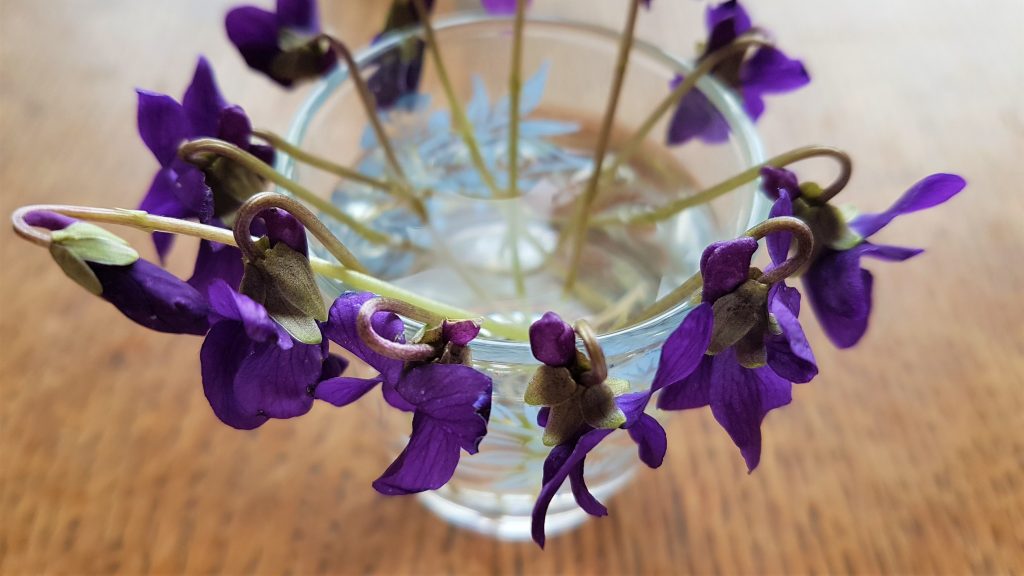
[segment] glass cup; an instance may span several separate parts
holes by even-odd
[[[576,291],[562,294],[569,253],[560,244],[592,168],[591,158],[612,78],[620,33],[596,26],[559,20],[530,18],[524,31],[518,193],[514,198],[497,198],[475,167],[460,136],[452,129],[447,99],[428,56],[419,92],[380,114],[407,177],[416,188],[425,190],[430,219],[424,224],[389,195],[298,164],[281,153],[277,169],[314,191],[332,191],[332,200],[350,214],[384,232],[418,246],[419,250],[397,250],[369,243],[352,232],[323,219],[375,275],[420,294],[497,320],[526,326],[549,309],[571,322],[582,316],[597,327],[612,377],[628,381],[632,392],[649,388],[663,340],[681,323],[690,306],[685,302],[637,323],[643,309],[697,272],[701,252],[709,242],[734,237],[766,217],[768,207],[753,183],[655,225],[587,229]],[[528,342],[506,340],[483,333],[472,345],[474,367],[493,378],[494,392],[489,430],[476,455],[463,454],[458,470],[445,488],[419,496],[427,507],[451,523],[504,539],[529,539],[531,509],[541,485],[541,468],[549,449],[541,443],[543,430],[536,425],[537,408],[523,404],[525,387],[537,366]],[[758,136],[734,94],[709,77],[696,86],[726,119],[731,129],[730,141],[712,146],[696,141],[672,148],[663,145],[667,114],[636,153],[605,181],[594,212],[626,213],[695,193],[765,159]],[[509,18],[473,14],[449,17],[435,22],[437,37],[457,97],[475,126],[475,135],[498,194],[508,187],[508,83],[512,26]],[[345,69],[338,69],[317,86],[296,117],[287,138],[294,144],[370,175],[383,176],[388,169]],[[668,91],[673,77],[691,72],[693,66],[641,41],[635,42],[605,164]],[[637,463],[636,447],[625,433],[613,434],[587,457],[586,476],[594,495],[604,501],[630,479]],[[565,486],[550,505],[546,527],[549,536],[570,529],[587,519]],[[364,78],[420,34],[416,30],[384,38],[357,56]],[[407,439],[411,418],[380,403],[384,432],[399,451]],[[321,279],[323,290],[331,297],[348,288],[332,280]],[[409,335],[421,327],[408,321]]]

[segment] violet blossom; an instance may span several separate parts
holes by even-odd
[[[429,338],[421,339],[420,343],[428,342],[437,350],[434,358],[420,362],[407,362],[377,353],[359,336],[357,325],[360,309],[375,296],[369,292],[342,294],[332,305],[324,331],[327,337],[379,372],[372,378],[339,377],[323,381],[315,389],[315,397],[338,406],[345,406],[357,400],[379,384],[385,400],[393,407],[413,413],[412,428],[408,445],[372,486],[384,495],[410,494],[439,488],[450,480],[458,464],[461,450],[474,455],[487,431],[491,403],[492,383],[490,377],[470,367],[467,347],[479,332],[479,327],[468,321],[448,323],[426,333]],[[404,326],[397,314],[380,311],[371,317],[372,329],[386,341],[405,343]]]
[[[665,386],[685,378],[699,363],[709,342],[712,327],[710,306],[701,306],[691,312],[667,340],[661,351],[659,368],[649,391],[622,394],[627,385],[588,382],[585,360],[575,347],[575,334],[572,328],[550,311],[530,327],[531,348],[535,357],[544,364],[531,382],[527,394],[526,403],[545,405],[538,417],[538,423],[546,428],[545,439],[547,444],[553,415],[558,411],[579,410],[579,418],[562,417],[563,422],[557,432],[558,443],[550,452],[544,463],[541,489],[532,513],[532,537],[542,548],[545,543],[544,525],[548,506],[567,478],[577,504],[590,515],[607,516],[607,508],[591,494],[585,483],[584,470],[586,456],[618,428],[626,429],[638,447],[639,458],[652,469],[662,465],[667,447],[666,433],[657,420],[644,412],[653,394]],[[573,395],[581,396],[602,385],[621,394],[613,399],[614,409],[603,411],[623,415],[617,422],[601,415],[593,416],[594,404],[573,399]],[[573,388],[565,380],[554,376],[564,370],[574,375],[577,387]],[[565,423],[577,422],[575,429],[566,432]]]
[[[275,12],[252,6],[243,6],[232,9],[226,16],[225,25],[229,39],[238,49],[250,68],[263,73],[282,86],[290,87],[296,82],[322,76],[336,65],[336,57],[328,42],[320,36],[321,30],[316,0],[277,0]]]
[[[716,66],[711,73],[720,81],[737,92],[741,98],[746,112],[752,120],[757,120],[765,109],[763,97],[768,94],[789,92],[809,83],[810,78],[802,63],[785,55],[782,51],[772,47],[757,47],[750,57],[740,52]],[[680,145],[696,137],[708,143],[725,142],[729,136],[729,126],[724,117],[699,89],[694,88],[679,103],[670,121],[667,137],[668,145]],[[707,41],[698,63],[755,29],[745,9],[736,0],[732,0],[710,7],[706,10]],[[672,89],[683,81],[681,76],[672,81]]]
[[[761,451],[761,423],[767,412],[790,403],[792,383],[807,383],[818,373],[815,359],[797,318],[799,313],[800,293],[780,281],[769,287],[758,282],[761,272],[749,267],[758,242],[749,236],[712,244],[703,253],[700,269],[704,282],[701,307],[711,307],[714,318],[714,326],[707,352],[689,375],[665,384],[657,403],[660,409],[675,410],[710,406],[712,413],[740,450],[750,472],[759,464]]]
[[[208,308],[206,300],[196,289],[158,266],[139,257],[123,240],[96,226],[50,211],[33,211],[24,216],[27,224],[52,230],[50,252],[67,274],[80,284],[109,302],[131,320],[147,328],[160,332],[201,335],[206,333]]]
[[[933,174],[919,181],[908,190],[886,211],[875,214],[863,214],[851,218],[841,210],[817,199],[822,190],[814,185],[799,186],[795,175],[787,170],[768,167],[762,171],[765,191],[776,199],[771,212],[771,216],[796,216],[808,224],[815,236],[815,243],[819,248],[803,274],[804,286],[816,317],[829,338],[837,347],[847,348],[856,344],[866,332],[872,307],[873,275],[861,267],[861,257],[870,257],[886,261],[903,261],[922,253],[922,249],[879,244],[868,241],[870,237],[886,226],[896,217],[940,205],[957,194],[967,185],[962,177],[951,174]],[[774,262],[784,261],[789,252],[790,238],[787,233],[771,234],[766,241]]]
[[[407,102],[407,97],[417,93],[422,75],[425,47],[425,42],[417,36],[407,39],[397,46],[381,55],[376,62],[377,68],[367,80],[367,87],[373,95],[378,109],[384,111]],[[421,24],[420,13],[411,1],[395,0],[392,4],[383,30],[375,37],[374,44],[391,33]],[[434,0],[427,0],[423,3],[428,12],[433,11]]]

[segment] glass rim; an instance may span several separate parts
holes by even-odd
[[[730,128],[733,145],[746,167],[764,163],[765,155],[762,143],[753,122],[749,118],[735,93],[711,76],[703,76],[695,85],[722,114]],[[644,345],[665,337],[682,321],[691,306],[685,301],[657,315],[615,331],[599,335],[597,339],[608,357],[629,353]],[[294,145],[301,145],[313,118],[326,102],[348,80],[348,70],[338,65],[328,76],[320,80],[294,116],[285,138]],[[481,336],[473,341],[474,359],[489,361],[509,361],[509,356],[531,355],[528,343]],[[622,32],[602,26],[556,17],[528,16],[524,33],[529,36],[530,26],[561,27],[593,35],[617,42]],[[480,10],[447,15],[432,22],[436,32],[440,32],[483,24],[510,23],[514,17],[510,15],[492,15]],[[387,34],[353,56],[360,69],[404,41],[422,35],[422,27],[418,26]],[[682,75],[692,72],[694,66],[692,62],[679,58],[647,41],[635,38],[632,50],[640,52]],[[737,234],[766,219],[770,203],[754,189],[747,191],[740,189],[736,193],[753,195],[750,215],[744,230],[737,230]],[[280,153],[274,168],[290,179],[294,174],[295,160]],[[418,329],[418,323],[403,318],[408,328]],[[637,345],[629,345],[637,342],[634,338],[642,339]]]

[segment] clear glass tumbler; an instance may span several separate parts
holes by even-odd
[[[638,323],[632,319],[644,308],[697,272],[700,252],[712,241],[733,237],[766,216],[767,206],[752,184],[656,225],[588,231],[577,290],[565,296],[561,290],[568,260],[557,244],[590,172],[592,154],[612,78],[619,34],[603,28],[560,20],[530,19],[525,28],[521,108],[519,196],[497,200],[472,164],[460,137],[452,130],[447,100],[428,58],[419,93],[381,115],[406,173],[416,187],[429,191],[430,222],[423,224],[384,194],[296,164],[281,154],[277,168],[312,190],[329,191],[336,205],[380,230],[409,240],[424,249],[400,252],[368,243],[349,231],[332,225],[336,233],[376,275],[421,294],[486,316],[525,326],[550,309],[571,321],[584,316],[598,327],[612,377],[628,380],[633,391],[650,386],[660,345],[688,312],[686,303]],[[549,449],[541,444],[542,431],[535,423],[537,409],[522,402],[526,385],[537,365],[528,343],[482,335],[473,344],[474,367],[493,377],[494,393],[489,432],[476,455],[464,455],[453,479],[441,490],[420,495],[425,505],[449,522],[503,539],[529,539],[531,510],[540,485],[542,464]],[[598,211],[637,210],[691,194],[764,160],[758,136],[734,95],[710,78],[698,82],[698,88],[729,122],[732,136],[727,143],[710,146],[696,141],[673,149],[662,144],[668,118],[663,119],[640,150],[615,173],[595,205]],[[499,188],[508,187],[508,75],[511,47],[511,20],[471,13],[437,21],[437,36],[458,99],[472,120],[483,157]],[[385,165],[346,70],[339,69],[317,86],[291,125],[290,142],[374,176],[385,173]],[[667,93],[671,79],[692,69],[691,65],[643,42],[635,43],[612,136],[609,163],[617,149]],[[635,445],[622,433],[613,435],[587,458],[587,482],[596,496],[604,500],[629,481],[637,462]],[[546,527],[550,536],[586,520],[566,488],[551,504]],[[382,39],[356,58],[365,76],[420,32],[413,31]],[[410,426],[408,415],[381,409],[384,432],[395,440],[396,453],[405,442]],[[324,291],[333,296],[347,287],[323,278]],[[410,335],[420,327],[410,322]]]

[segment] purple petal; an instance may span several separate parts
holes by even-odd
[[[775,265],[779,265],[787,259],[792,242],[792,234],[789,232],[774,232],[766,236],[765,241],[768,252],[772,261]],[[783,216],[792,216],[793,212],[791,196],[788,190],[777,188],[778,198],[774,203],[770,211],[769,218],[773,218]]]
[[[401,102],[404,97],[417,92],[419,87],[421,77],[425,45],[422,41],[414,40],[415,44],[409,56],[404,47],[396,47],[380,57],[377,62],[378,68],[367,80],[367,85],[374,98],[379,110],[389,110]]]
[[[205,298],[191,286],[153,263],[140,259],[127,266],[117,266],[88,263],[103,288],[101,297],[111,303],[126,316],[138,324],[159,332],[202,335],[207,332],[209,308]]]
[[[480,0],[483,7],[488,13],[495,14],[513,14],[516,12],[517,0]],[[527,0],[527,5],[528,7],[531,1]]]
[[[321,373],[319,378],[320,382],[340,376],[347,368],[349,363],[347,359],[336,354],[328,352],[322,365]],[[321,345],[329,349],[328,341],[324,340]]]
[[[170,96],[144,90],[137,90],[138,100],[137,122],[139,134],[146,145],[163,167],[168,167],[176,159],[179,145],[186,140],[191,130],[183,107]]]
[[[185,93],[182,102],[184,110],[190,124],[189,137],[212,137],[217,135],[221,112],[227,105],[218,88],[211,66],[205,57],[200,57],[191,83]]]
[[[398,495],[415,493],[439,488],[448,482],[453,474],[459,461],[459,443],[447,433],[443,424],[422,413],[416,413],[413,418],[412,431],[409,442],[403,451],[379,478],[372,483],[375,490],[386,495]]]
[[[178,200],[185,210],[188,218],[196,218],[199,222],[208,223],[213,216],[214,205],[212,192],[205,182],[205,175],[199,169],[190,168],[184,171],[179,171],[173,190]]]
[[[657,407],[663,410],[676,410],[706,407],[710,402],[710,395],[713,361],[713,356],[704,355],[695,370],[688,376],[682,380],[664,387],[658,396]]]
[[[897,262],[901,262],[918,255],[924,252],[924,249],[903,247],[888,245],[882,245],[865,242],[861,245],[863,247],[862,255],[886,261]]]
[[[530,326],[529,332],[531,347],[534,357],[543,363],[550,366],[566,366],[574,362],[576,357],[575,334],[572,327],[553,312],[547,312]]]
[[[248,146],[248,151],[254,156],[265,163],[272,166],[274,163],[276,155],[274,148],[268,145],[262,144],[254,144],[250,142]]]
[[[710,342],[713,323],[713,313],[711,304],[703,303],[688,313],[683,322],[668,338],[662,348],[658,367],[651,388],[652,393],[680,381],[690,375],[702,360]]]
[[[767,359],[768,365],[775,373],[791,382],[800,383],[807,383],[817,375],[818,370],[813,353],[797,318],[799,310],[800,295],[797,290],[778,282],[769,294],[769,310],[775,317],[782,331],[781,335],[773,335],[766,339]]]
[[[547,426],[548,420],[550,416],[550,407],[543,407],[538,411],[536,419],[537,425],[543,428]]]
[[[229,106],[218,112],[213,134],[219,138],[235,145],[245,150],[249,148],[252,134],[252,123],[242,108],[238,106]]]
[[[314,398],[326,401],[338,407],[345,406],[359,399],[381,382],[380,378],[367,379],[348,377],[337,377],[324,380],[317,385],[314,394]]]
[[[25,214],[24,219],[26,223],[32,226],[45,228],[52,231],[61,230],[78,221],[76,219],[54,212],[46,210],[34,210]]]
[[[639,458],[648,466],[652,468],[659,468],[663,462],[667,449],[667,436],[664,429],[655,418],[647,414],[641,414],[638,420],[627,428],[632,439],[638,446]]]
[[[884,227],[897,216],[933,207],[948,200],[960,192],[966,185],[966,181],[958,175],[938,173],[928,176],[915,184],[906,192],[886,211],[876,214],[864,214],[850,222],[850,227],[864,238],[871,236]]]
[[[298,29],[308,33],[314,33],[320,30],[319,19],[316,0],[277,0],[276,10],[278,19],[282,26]]]
[[[221,319],[239,322],[243,326],[246,336],[251,340],[257,342],[264,342],[275,339],[279,340],[280,344],[287,346],[291,341],[290,337],[281,338],[282,329],[270,318],[265,308],[247,296],[237,292],[223,280],[214,280],[207,292],[214,322]]]
[[[586,485],[584,475],[584,471],[585,459],[570,469],[568,477],[573,495],[576,502],[584,511],[593,516],[606,516],[608,512],[607,508],[599,501],[595,498]]]
[[[272,208],[260,212],[258,216],[263,222],[265,226],[266,235],[269,239],[272,246],[282,241],[291,249],[304,255],[308,254],[307,238],[305,229],[296,218],[284,210]]]
[[[244,270],[241,252],[234,246],[218,245],[203,239],[200,243],[192,276],[187,282],[202,294],[206,294],[216,280],[223,280],[231,289],[235,290],[239,287]]]
[[[313,398],[310,392],[317,383],[321,370],[324,357],[320,346],[296,343],[288,349],[283,349],[274,342],[255,343],[250,355],[241,362],[235,377],[235,391],[239,407],[249,414],[264,414],[272,418],[290,418],[305,414],[312,406]]]
[[[324,335],[381,373],[385,382],[397,383],[403,367],[403,362],[383,356],[371,350],[359,336],[356,327],[356,320],[359,310],[363,303],[375,297],[371,292],[348,292],[338,297],[331,307],[328,320],[323,327]],[[404,326],[400,318],[395,314],[382,312],[374,315],[372,323],[375,330],[383,338],[404,343]]]
[[[750,58],[743,63],[740,72],[740,81],[745,91],[750,91],[758,95],[772,93],[778,93],[791,91],[806,85],[810,82],[810,77],[801,61],[790,58],[776,48],[767,47],[760,49]]]
[[[574,467],[583,462],[586,455],[614,430],[606,429],[596,429],[583,434],[577,442],[569,456],[562,459],[560,454],[561,465],[551,473],[544,483],[535,503],[532,514],[532,536],[534,541],[543,548],[545,543],[544,525],[546,517],[546,513],[551,501]],[[554,448],[549,458],[556,453]]]
[[[804,276],[804,285],[812,308],[826,334],[838,348],[847,348],[856,344],[866,331],[872,303],[871,291],[872,285],[871,273],[860,268],[860,258],[870,245],[862,244],[845,251],[826,251],[810,266]]]
[[[272,62],[281,52],[279,45],[279,23],[277,14],[252,6],[242,6],[231,10],[226,16],[225,23],[227,34],[231,42],[236,46],[248,65],[254,69],[269,74]]]
[[[705,14],[705,24],[708,30],[712,30],[723,25],[728,25],[737,36],[745,32],[750,29],[752,25],[748,14],[741,4],[734,0],[730,0],[714,6],[707,6]]]
[[[783,191],[788,193],[788,198],[793,199],[799,197],[801,193],[798,177],[790,170],[783,168],[779,168],[772,166],[764,166],[760,172],[762,189],[766,195],[773,199],[778,199]]]
[[[480,331],[480,325],[475,321],[471,320],[467,320],[452,322],[445,320],[442,326],[442,337],[445,342],[449,342],[458,346],[467,346],[470,342],[476,338]]]
[[[216,416],[227,425],[240,429],[253,429],[263,424],[268,419],[266,415],[246,412],[239,404],[235,391],[235,376],[242,361],[250,352],[251,344],[240,324],[236,322],[221,322],[214,325],[207,335],[200,352],[202,380],[204,392]]]
[[[407,401],[416,407],[417,414],[422,413],[437,421],[452,441],[471,454],[476,453],[480,442],[487,432],[487,424],[491,405],[492,383],[488,376],[470,367],[457,364],[439,364],[431,363],[409,369],[398,382],[397,391]]]
[[[669,145],[681,145],[693,138],[698,138],[704,142],[711,144],[727,142],[730,134],[729,125],[725,118],[698,88],[694,88],[681,99],[670,120],[666,140]],[[677,77],[672,84],[673,88],[682,82],[682,77]]]
[[[741,92],[743,101],[744,109],[749,118],[756,121],[763,113],[765,109],[765,105],[760,93],[752,89],[743,88]]]
[[[738,286],[748,279],[749,269],[752,257],[758,246],[757,241],[747,235],[736,239],[712,243],[705,250],[702,255],[700,266],[703,282],[702,300],[707,303],[712,304],[719,298],[731,292]]]

